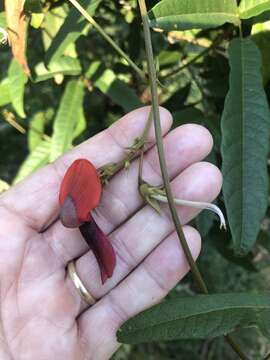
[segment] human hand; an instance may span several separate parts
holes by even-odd
[[[166,295],[189,270],[166,206],[162,206],[162,215],[157,214],[152,208],[144,205],[137,189],[138,160],[133,161],[129,169],[120,171],[104,189],[101,203],[95,214],[95,220],[112,241],[117,257],[117,264],[112,278],[102,285],[96,259],[88,248],[78,229],[66,229],[58,219],[59,211],[58,194],[61,181],[68,166],[77,158],[87,158],[98,168],[108,163],[120,160],[123,156],[125,148],[141,135],[149,113],[149,108],[143,108],[130,113],[106,130],[77,147],[54,163],[37,172],[0,197],[0,271],[1,291],[0,358],[22,360],[84,360],[89,359],[98,360],[109,359],[119,346],[116,339],[116,332],[122,323],[139,312],[162,300]],[[167,134],[172,122],[170,114],[161,108],[161,118],[166,156],[174,193],[178,198],[208,202],[213,201],[220,191],[222,181],[220,172],[215,166],[201,161],[212,149],[212,137],[206,129],[198,125],[184,125]],[[148,137],[152,143],[144,158],[144,179],[155,186],[162,183],[154,140],[154,132],[152,128]],[[200,248],[200,236],[195,229],[185,224],[195,217],[199,210],[180,206],[179,214],[188,243],[194,257],[198,256]],[[99,300],[91,308],[82,300],[73,283],[66,273],[66,267],[69,261],[76,258],[76,271],[93,297]]]

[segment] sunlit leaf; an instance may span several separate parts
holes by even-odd
[[[25,118],[26,116],[25,112],[24,111],[24,99],[25,85],[27,81],[27,77],[23,70],[16,60],[14,59],[13,59],[10,64],[8,71],[8,80],[10,96],[11,101],[13,106],[17,113],[20,117]]]
[[[38,145],[42,140],[45,124],[45,116],[44,112],[36,112],[30,120],[29,124],[28,139],[28,146],[30,151],[33,151]]]
[[[81,67],[80,63],[78,59],[66,56],[62,56],[54,62],[50,63],[48,67],[46,67],[44,63],[40,63],[36,65],[35,70],[34,81],[37,82],[44,81],[54,77],[59,74],[66,75],[79,75],[81,72]]]
[[[0,12],[0,27],[5,29],[7,26],[5,12]]]
[[[31,26],[35,28],[36,29],[40,28],[41,25],[44,19],[45,15],[42,13],[33,13],[31,16],[31,23],[30,21]]]
[[[252,17],[257,16],[266,11],[270,11],[270,0],[242,0],[239,7],[240,16],[242,19],[246,19]]]
[[[81,107],[78,118],[77,122],[73,135],[73,139],[75,139],[81,135],[84,131],[86,129],[87,123],[84,112],[83,107]]]
[[[244,328],[252,326],[257,326],[268,339],[270,335],[270,293],[259,294],[249,293],[231,293],[229,294],[199,295],[191,297],[178,297],[174,299],[165,301],[142,313],[127,321],[120,329],[117,334],[118,340],[123,343],[135,344],[153,341],[159,341],[181,339],[201,339],[212,338],[229,333],[239,328]]]
[[[45,63],[48,64],[53,61],[57,60],[61,55],[63,55],[68,45],[74,43],[78,38],[85,30],[89,26],[87,20],[79,13],[77,9],[72,6],[68,15],[65,20],[63,24],[56,35],[53,39],[51,44],[45,56]],[[92,17],[101,1],[102,0],[84,0],[79,2],[87,11]]]
[[[0,82],[0,106],[3,106],[9,104],[11,101],[10,93],[9,88],[8,78],[6,78]]]
[[[42,141],[27,157],[21,166],[14,180],[14,183],[17,183],[25,178],[32,173],[48,163],[49,161],[50,151],[51,147],[51,143],[46,141]]]
[[[52,10],[46,13],[45,20],[44,18],[43,26],[42,37],[45,50],[47,50],[50,46],[54,38],[67,17],[69,6],[68,8],[68,4],[65,3],[60,6],[58,6]],[[71,55],[66,53],[65,53],[65,55]]]
[[[5,181],[1,179],[0,180],[0,194],[3,192],[7,191],[9,189],[10,185]]]
[[[74,135],[74,131],[76,127],[79,116],[80,116],[84,93],[84,86],[80,80],[71,80],[67,85],[64,93],[57,113],[54,122],[53,131],[51,152],[50,157],[50,161],[54,161],[56,159],[69,149],[70,149]]]
[[[231,43],[229,49],[229,56],[231,69],[230,80],[230,89],[225,102],[225,106],[222,118],[222,149],[224,188],[224,198],[230,226],[232,233],[235,252],[240,255],[244,255],[250,251],[255,243],[268,203],[268,185],[267,162],[269,138],[270,116],[266,97],[262,83],[260,54],[255,44],[250,40],[235,39]]]
[[[183,1],[175,0],[163,0],[156,4],[149,13],[150,23],[151,27],[160,28],[166,30],[182,30],[198,28],[209,28],[219,26],[227,22],[239,25],[239,18],[237,6],[235,0],[187,0]]]
[[[109,97],[113,102],[121,106],[124,110],[129,111],[133,110],[143,105],[133,89],[130,87],[123,81],[118,78],[112,70],[106,69],[101,63],[97,61],[92,63],[86,74],[86,76],[90,79],[92,84],[96,87],[103,93]]]

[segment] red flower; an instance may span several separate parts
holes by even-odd
[[[61,184],[59,196],[59,200],[61,208],[60,218],[63,225],[70,228],[79,227],[81,233],[87,243],[97,259],[101,273],[102,284],[112,276],[116,263],[115,253],[111,243],[95,222],[90,212],[97,207],[100,201],[102,189],[101,182],[95,168],[92,163],[85,159],[80,159],[73,162],[67,171]]]
[[[61,184],[59,199],[61,207],[62,207],[60,215],[61,220],[64,226],[69,227],[77,227],[83,223],[90,221],[91,216],[90,211],[97,207],[100,201],[102,186],[95,167],[92,163],[85,159],[79,159],[74,161],[67,171]]]

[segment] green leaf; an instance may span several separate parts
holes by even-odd
[[[43,62],[36,65],[35,70],[34,81],[37,82],[44,81],[53,77],[59,74],[66,75],[78,75],[82,72],[81,66],[79,60],[71,57],[66,56],[62,56],[54,62],[50,63],[47,69]]]
[[[270,0],[242,0],[239,7],[240,17],[243,19],[247,19],[261,14],[266,11],[270,10]]]
[[[183,1],[175,0],[162,0],[155,6],[152,9],[149,13],[150,25],[153,27],[159,28],[170,31],[171,30],[182,30],[198,28],[201,29],[216,27],[228,22],[239,26],[239,19],[237,6],[235,0],[187,0]]]
[[[13,182],[13,183],[17,183],[25,178],[32,173],[48,163],[49,161],[50,151],[51,147],[51,143],[46,141],[42,141],[27,157],[26,159],[21,166]]]
[[[74,129],[73,139],[75,139],[81,135],[84,131],[86,129],[87,123],[84,112],[83,107],[81,107],[78,118],[75,130]]]
[[[0,180],[0,194],[6,191],[10,188],[10,185],[5,181],[1,179]]]
[[[7,26],[5,12],[0,12],[0,27],[4,28],[4,30]]]
[[[53,131],[51,152],[50,157],[50,161],[54,161],[56,159],[69,149],[71,148],[75,128],[80,114],[83,101],[84,91],[84,86],[80,80],[71,80],[67,85],[64,93],[54,122]]]
[[[40,28],[41,25],[45,17],[45,14],[41,13],[33,13],[31,16],[31,21],[30,23],[32,27],[36,29]]]
[[[266,11],[257,16],[247,19],[243,19],[244,24],[251,26],[258,23],[263,23],[269,21],[270,17],[270,10],[268,11]]]
[[[45,50],[47,50],[50,46],[53,40],[60,28],[64,22],[67,15],[69,9],[68,4],[64,3],[60,6],[58,6],[51,10],[52,11],[47,12],[44,20],[43,25],[42,37]],[[66,53],[65,53],[65,55],[71,55]]]
[[[0,106],[4,106],[10,103],[11,101],[10,93],[9,91],[9,87],[8,78],[6,78],[2,80],[0,84]]]
[[[123,343],[134,344],[152,341],[159,341],[181,339],[201,339],[212,338],[229,333],[239,328],[243,328],[254,326],[260,327],[265,336],[269,337],[270,311],[270,293],[257,294],[245,293],[228,293],[226,294],[200,295],[189,297],[178,297],[174,299],[168,300],[142,313],[127,321],[120,329],[117,334],[118,340]]]
[[[45,63],[48,64],[52,61],[54,61],[64,54],[66,49],[70,44],[75,42],[82,33],[90,26],[87,20],[80,14],[76,8],[72,6],[68,15],[65,20],[63,24],[56,35],[53,39],[51,44],[45,56]],[[102,0],[84,0],[80,2],[81,6],[85,8],[89,15],[94,16],[96,10],[101,1]]]
[[[85,76],[90,79],[93,85],[99,89],[103,93],[109,97],[113,102],[121,106],[127,112],[135,109],[142,106],[142,104],[139,98],[133,89],[132,89],[123,81],[117,78],[116,74],[111,70],[106,68],[98,61],[91,64]]]
[[[43,112],[36,112],[30,120],[29,126],[28,137],[28,146],[30,151],[33,151],[38,145],[42,140],[42,136],[44,131],[45,123],[45,113]]]
[[[233,238],[234,252],[239,255],[245,255],[250,251],[255,243],[267,206],[268,190],[267,159],[268,152],[270,115],[266,97],[262,84],[261,67],[261,56],[255,44],[250,40],[235,39],[229,45],[229,55],[231,71],[230,76],[230,89],[226,98],[222,121],[222,144],[221,149],[223,162],[224,192],[224,198],[229,222]]]
[[[24,111],[24,99],[25,85],[27,81],[27,77],[22,68],[15,59],[13,59],[10,64],[8,71],[8,75],[9,89],[10,94],[11,102],[16,112],[21,118],[25,118],[27,116],[26,115]]]

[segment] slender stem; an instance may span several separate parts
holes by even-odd
[[[165,159],[161,128],[159,108],[157,88],[157,79],[154,61],[151,37],[145,0],[138,0],[142,19],[147,59],[148,68],[152,99],[153,115],[158,152],[161,170],[166,194],[168,199],[168,203],[175,227],[184,252],[198,286],[203,293],[208,294],[208,290],[199,270],[193,258],[186,240],[179,220],[172,193]],[[225,336],[229,343],[237,354],[242,360],[248,360],[248,357],[243,353],[239,347],[229,335]]]
[[[139,4],[142,18],[145,41],[146,50],[150,84],[152,97],[153,114],[155,129],[157,146],[158,150],[161,170],[169,206],[178,236],[191,269],[198,286],[203,293],[208,293],[207,288],[197,267],[194,260],[187,243],[179,220],[172,193],[165,159],[161,128],[159,108],[157,88],[156,84],[157,80],[155,67],[153,59],[153,53],[150,30],[148,21],[146,5],[144,0],[139,0]]]
[[[113,48],[122,56],[138,75],[139,75],[144,81],[146,77],[145,74],[130,58],[115,42],[110,36],[106,34],[106,33],[102,28],[88,13],[79,3],[77,0],[69,0],[73,5],[88,21]]]

